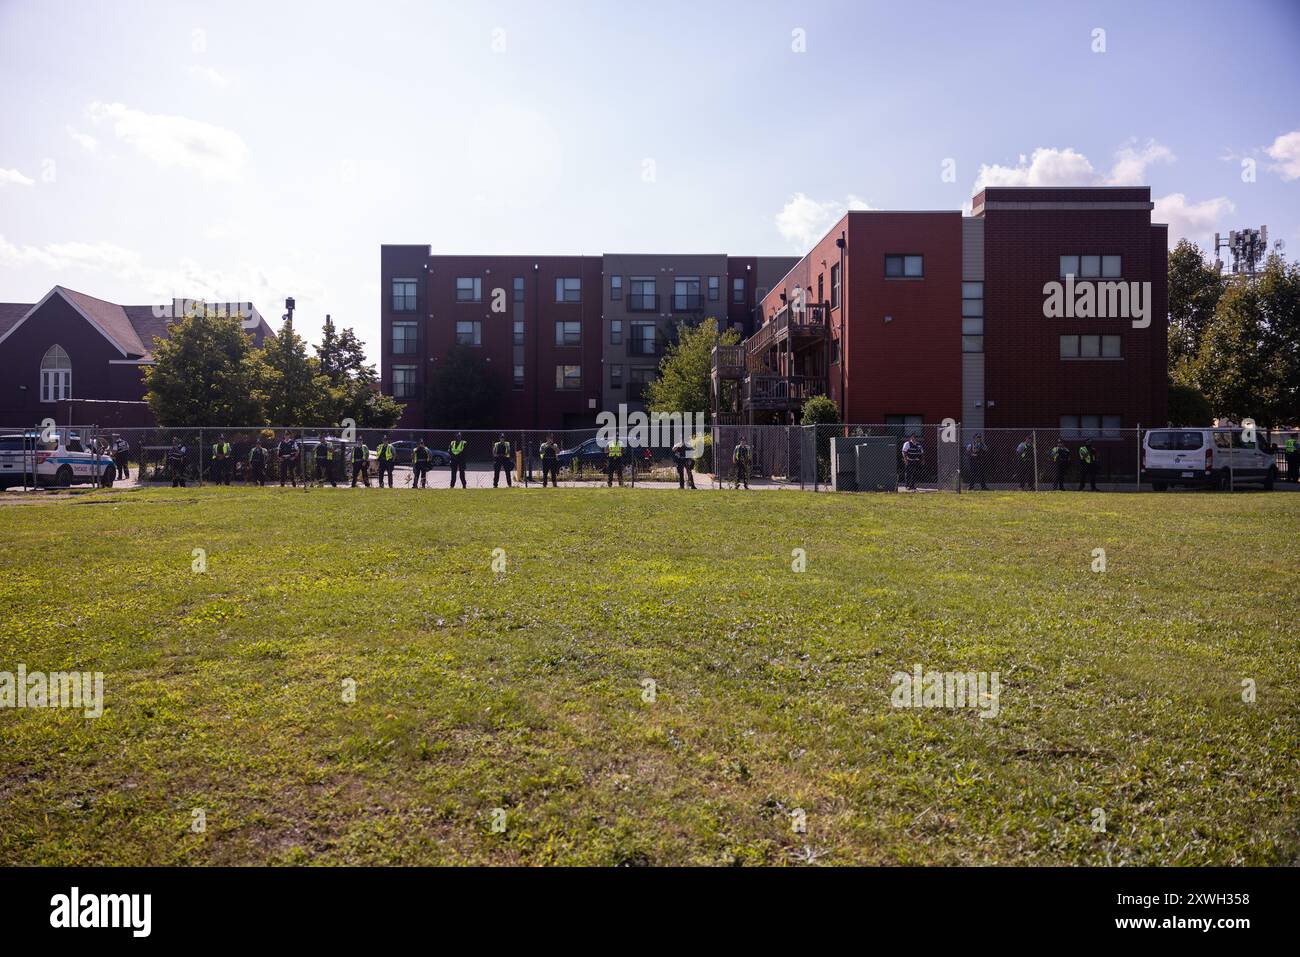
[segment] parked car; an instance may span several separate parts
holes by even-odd
[[[1276,448],[1262,431],[1257,431],[1251,441],[1246,440],[1247,433],[1242,428],[1167,428],[1149,430],[1144,436],[1142,450],[1142,480],[1150,483],[1156,492],[1177,486],[1226,489],[1240,485],[1261,485],[1266,490],[1271,490],[1277,477]]]
[[[395,462],[399,465],[411,465],[413,460],[413,451],[419,443],[413,440],[399,440],[391,443],[395,451]],[[436,467],[441,466],[449,466],[452,459],[447,451],[430,447],[432,465]]]
[[[597,438],[593,437],[584,441],[577,446],[570,449],[560,451],[557,456],[557,465],[562,468],[568,468],[574,461],[584,466],[593,465],[603,468],[608,458],[607,448],[599,443]],[[630,462],[633,449],[624,442],[622,459],[626,462]]]
[[[111,488],[117,471],[109,454],[85,450],[77,433],[56,430],[47,440],[38,432],[14,433],[0,436],[0,487],[9,487],[26,483],[47,486],[67,487],[73,484],[97,484]]]

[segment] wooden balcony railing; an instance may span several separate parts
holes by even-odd
[[[745,372],[745,352],[743,344],[727,345],[714,345],[712,352],[713,373],[720,378],[742,378]]]
[[[749,409],[788,409],[826,391],[826,379],[819,376],[801,376],[755,375],[751,374],[744,378],[743,403]]]
[[[788,304],[761,326],[745,343],[748,352],[752,355],[763,351],[786,336],[793,334],[806,333],[810,334],[823,333],[827,330],[827,319],[825,305],[805,305],[801,310]]]

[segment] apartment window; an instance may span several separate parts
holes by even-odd
[[[394,365],[392,383],[393,395],[394,399],[405,400],[413,399],[416,394],[416,373],[417,367],[413,365]]]
[[[623,384],[623,374],[624,368],[622,364],[611,364],[610,369],[610,384],[612,389],[621,389]]]
[[[885,256],[885,276],[892,278],[918,278],[923,277],[923,255],[907,255],[893,254]]]
[[[560,303],[581,303],[581,279],[576,277],[557,277],[555,281],[555,302]]]
[[[621,300],[623,297],[622,275],[613,275],[610,279],[610,295],[612,300]]]
[[[1122,335],[1060,335],[1059,344],[1059,354],[1061,359],[1107,359],[1122,358]]]
[[[523,304],[525,295],[525,282],[523,277],[515,277],[513,280],[513,301],[517,304]]]
[[[610,345],[620,345],[623,341],[623,324],[621,320],[611,320],[610,325]]]
[[[630,340],[626,351],[631,355],[652,356],[657,355],[657,330],[655,322],[633,322],[630,326]]]
[[[629,311],[637,311],[652,312],[658,310],[658,301],[655,278],[646,277],[633,277],[630,281],[630,295],[628,305]]]
[[[520,363],[513,364],[512,381],[513,388],[522,388],[524,385],[525,372],[524,374],[524,364]]]
[[[679,277],[674,280],[673,310],[678,312],[698,310],[702,305],[702,298],[700,294],[700,281],[698,277]]]
[[[840,360],[840,340],[837,338],[832,338],[830,345],[830,364],[838,364]]]
[[[708,297],[709,301],[720,301],[720,276],[710,276],[708,279]]]
[[[743,277],[737,277],[733,279],[731,300],[733,304],[745,304],[745,281]]]
[[[841,283],[840,282],[840,266],[837,264],[832,266],[830,271],[831,295],[831,308],[838,308],[840,304]]]
[[[472,346],[476,347],[481,346],[481,321],[475,320],[456,322],[456,343],[459,345]]]
[[[580,390],[582,385],[581,365],[556,365],[556,390]]]
[[[40,364],[40,393],[42,402],[53,402],[71,398],[71,363],[66,351],[56,343],[47,350]]]
[[[820,304],[824,302],[824,274],[820,273],[819,272],[817,282],[817,304]]]
[[[517,320],[513,322],[512,331],[512,346],[523,346],[525,343],[525,328],[523,320]]]
[[[392,309],[396,312],[411,312],[417,309],[417,279],[395,278],[392,282]]]
[[[1062,439],[1091,439],[1095,438],[1118,439],[1122,434],[1122,416],[1113,414],[1073,414],[1060,416],[1060,434]]]
[[[461,277],[456,279],[456,302],[481,302],[482,282],[481,278]]]
[[[560,347],[574,347],[581,345],[581,323],[577,321],[556,321],[555,326],[555,346]]]
[[[983,282],[962,282],[962,352],[967,353],[983,353],[984,318]]]
[[[397,355],[414,355],[417,350],[418,324],[414,322],[394,322],[392,328],[392,354]]]
[[[1093,279],[1098,278],[1118,278],[1122,276],[1122,257],[1117,255],[1062,255],[1060,259],[1060,273],[1062,277],[1073,275],[1077,278]]]

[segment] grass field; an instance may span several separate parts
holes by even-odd
[[[206,488],[81,494],[0,505],[0,669],[104,671],[106,708],[98,720],[57,709],[0,710],[0,864],[398,863],[723,864],[809,863],[1300,864],[1300,600],[1295,563],[1300,496],[1256,494],[831,495],[594,489],[434,492]],[[891,674],[926,669],[1000,672],[1000,714],[983,720],[975,710],[891,708]],[[1093,572],[1093,549],[1106,549],[1107,571]],[[207,573],[192,571],[195,548],[206,550]],[[807,571],[792,571],[794,548],[806,550]],[[1242,679],[1255,681],[1257,701],[1243,703]],[[505,572],[492,571],[493,549],[504,549]],[[343,701],[344,679],[356,681],[355,703]],[[505,831],[493,831],[494,808],[505,810]],[[791,827],[797,809],[807,814],[805,834]],[[191,830],[199,808],[207,830]]]

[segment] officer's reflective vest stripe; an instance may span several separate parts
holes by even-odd
[[[1021,443],[1017,450],[1022,459],[1028,458],[1032,451],[1032,446],[1026,443]]]
[[[354,463],[367,461],[369,456],[369,449],[363,444],[354,447],[352,459]]]
[[[379,445],[377,452],[378,458],[382,460],[392,460],[394,456],[394,449],[392,445],[387,443]]]
[[[1286,449],[1287,453],[1293,453],[1296,449],[1296,442],[1294,438],[1288,438],[1286,441]]]
[[[417,462],[422,462],[430,460],[430,451],[424,447],[417,447],[414,451],[414,457]]]
[[[214,457],[215,456],[225,456],[230,454],[231,448],[230,443],[214,443],[212,447]]]
[[[493,455],[504,456],[510,456],[510,443],[506,441],[494,443]]]
[[[1068,457],[1068,449],[1061,446],[1055,446],[1050,450],[1050,454],[1053,460],[1058,460]]]
[[[458,456],[462,454],[466,445],[465,441],[461,440],[453,440],[450,445],[450,451],[452,455]]]
[[[557,456],[558,448],[554,443],[544,443],[540,448],[540,454],[543,459],[554,458]]]
[[[623,453],[623,447],[615,441],[607,446],[607,456],[610,458],[614,458],[621,457]]]
[[[318,446],[315,451],[315,458],[318,460],[332,460],[334,456],[333,449],[323,444]]]
[[[1089,464],[1093,461],[1093,457],[1092,451],[1088,447],[1084,446],[1079,448],[1079,454],[1080,458],[1084,463]]]
[[[266,450],[260,446],[256,446],[250,451],[249,458],[250,462],[260,462],[265,458]]]
[[[736,447],[733,454],[733,461],[735,462],[748,461],[749,452],[746,446],[741,445]]]

